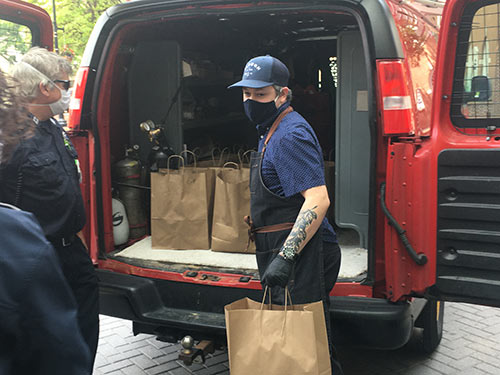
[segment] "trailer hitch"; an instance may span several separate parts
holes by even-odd
[[[381,206],[384,213],[388,219],[390,225],[394,227],[405,248],[412,259],[419,265],[425,265],[428,260],[427,256],[423,253],[417,253],[413,248],[408,239],[406,235],[406,230],[402,229],[402,228],[391,214],[386,205],[385,200],[385,190],[386,184],[382,182],[381,187]]]
[[[200,341],[197,345],[194,345],[194,339],[190,336],[185,336],[181,341],[181,345],[183,348],[179,354],[178,358],[184,362],[188,366],[192,365],[195,360],[200,356],[202,363],[205,363],[205,355],[214,353],[215,350],[213,341],[208,340],[204,340]]]

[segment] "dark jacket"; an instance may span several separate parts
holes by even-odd
[[[38,223],[32,214],[7,207],[0,203],[0,374],[5,375],[43,374],[52,375],[87,375],[90,361],[88,348],[83,339],[78,325],[75,300],[63,275],[54,250],[47,241]]]
[[[34,135],[20,143],[14,152],[9,162],[0,169],[0,201],[12,204],[26,211],[33,213],[42,227],[46,237],[53,239],[74,235],[82,229],[85,223],[85,214],[79,182],[78,170],[75,161],[77,153],[61,126],[53,119],[37,122]]]

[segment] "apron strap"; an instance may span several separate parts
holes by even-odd
[[[244,221],[248,226],[248,235],[247,250],[248,250],[250,243],[255,241],[255,233],[270,233],[282,231],[292,229],[295,224],[294,222],[289,222],[281,223],[265,226],[259,227],[255,227],[249,215],[244,217]]]
[[[293,111],[293,108],[290,106],[284,110],[276,119],[270,129],[264,143],[262,150],[262,154],[264,153],[268,143],[270,139],[276,130],[278,126],[284,117],[289,113]]]

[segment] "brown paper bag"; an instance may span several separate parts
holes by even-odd
[[[289,375],[330,375],[331,371],[327,336],[322,301],[308,304],[288,306],[285,312],[285,306],[275,305],[263,305],[247,298],[245,298],[225,306],[225,314],[230,370],[231,375],[253,375],[257,374],[278,375],[284,374]]]
[[[157,173],[151,173],[151,217],[152,247],[164,249],[210,249],[209,225],[209,194],[207,190],[211,182],[207,181],[210,175],[202,170],[193,170],[189,168],[182,168],[178,171],[162,170]]]
[[[255,253],[255,243],[248,243],[248,227],[243,218],[250,213],[249,168],[243,168],[239,169],[223,168],[216,171],[215,186],[214,208],[212,225],[211,248],[214,251],[231,252],[242,252]]]
[[[193,151],[187,150],[183,150],[180,154],[184,161],[185,165],[185,169],[193,173],[204,173],[206,176],[207,202],[207,216],[209,232],[210,237],[213,217],[214,202],[215,186],[215,174],[220,168],[212,165],[208,165],[202,166],[205,164],[200,165],[200,163],[197,159],[197,155]]]

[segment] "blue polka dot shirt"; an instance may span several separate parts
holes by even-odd
[[[263,182],[270,191],[280,196],[289,197],[314,187],[325,185],[324,166],[321,147],[312,128],[302,116],[294,111],[284,117],[268,143],[262,163],[262,174]],[[286,109],[290,104],[287,102],[280,107],[277,115],[265,123],[257,126],[259,137],[259,152],[263,149],[264,142],[270,127],[279,113]],[[336,234],[325,216],[321,225],[323,241],[337,243]]]

